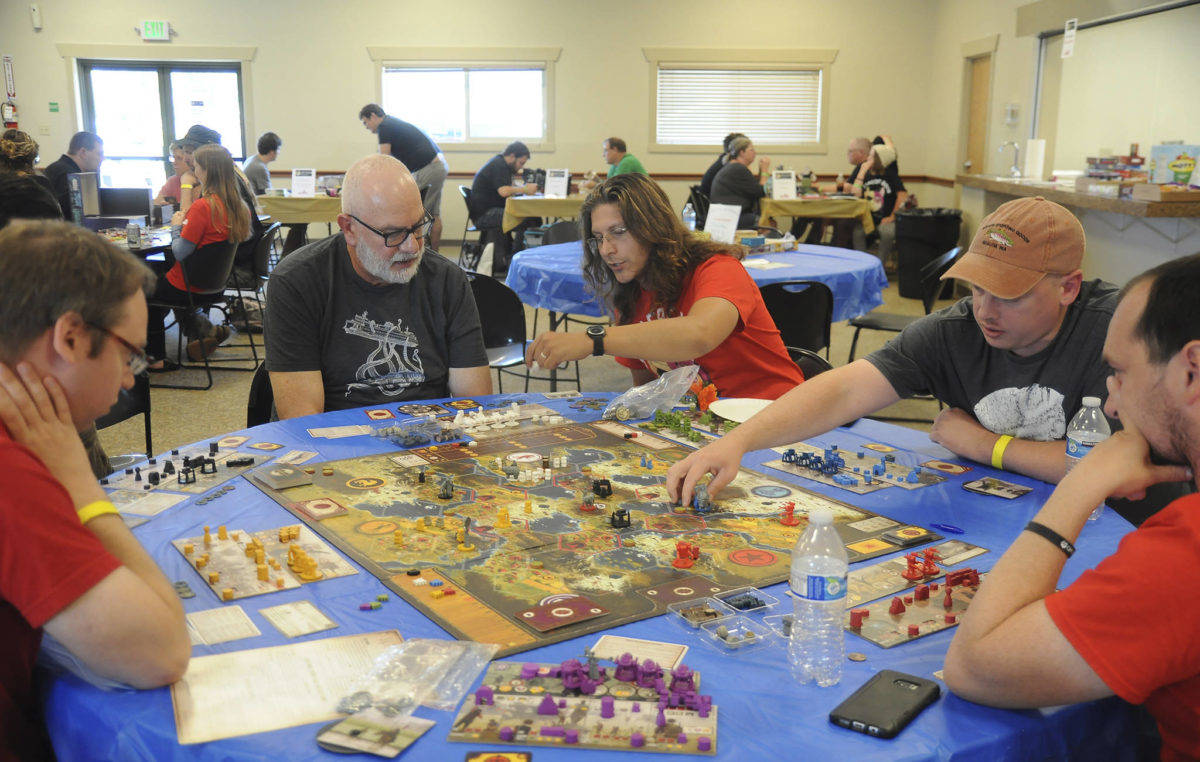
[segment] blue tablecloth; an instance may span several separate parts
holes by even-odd
[[[882,304],[881,292],[889,285],[882,265],[876,257],[862,252],[825,246],[800,245],[796,251],[753,256],[788,266],[771,269],[746,268],[758,286],[790,280],[812,280],[822,282],[830,288],[834,295],[833,321],[843,321],[866,313]],[[599,317],[606,315],[605,309],[586,288],[581,267],[583,252],[580,241],[527,249],[515,255],[510,263],[506,281],[525,304],[561,313]]]
[[[614,634],[688,644],[686,663],[702,672],[704,690],[719,708],[718,760],[816,760],[1051,759],[1132,759],[1133,728],[1130,708],[1115,698],[1046,710],[1010,711],[981,707],[945,693],[894,740],[876,739],[829,725],[827,713],[879,669],[888,668],[926,677],[941,668],[953,629],[886,650],[847,634],[847,650],[866,654],[866,662],[847,663],[841,684],[827,689],[798,685],[789,677],[783,648],[774,647],[738,656],[720,656],[663,616],[612,629]],[[210,760],[329,761],[343,758],[317,748],[316,724],[183,747],[177,743],[169,691],[104,692],[72,675],[48,679],[43,710],[60,762],[80,760]],[[951,523],[967,530],[961,538],[992,550],[969,563],[983,572],[991,567],[1049,495],[1050,486],[1014,474],[1003,477],[1035,488],[1031,494],[1013,501],[966,492],[960,483],[994,472],[975,463],[972,472],[914,492],[892,487],[864,497],[762,468],[769,474],[902,521],[920,524]],[[375,577],[361,573],[239,602],[263,635],[220,645],[194,647],[195,656],[291,643],[257,612],[261,608],[307,598],[339,624],[335,630],[298,638],[302,640],[396,628],[406,637],[448,637],[440,628],[396,596],[379,611],[359,611],[359,604],[387,591]],[[222,605],[170,543],[175,538],[200,534],[205,524],[259,532],[296,519],[239,476],[234,491],[201,507],[191,497],[133,531],[171,580],[188,580],[197,597],[183,602],[189,613]],[[319,452],[322,461],[395,449],[386,442],[366,436],[329,440],[308,437],[307,427],[370,423],[357,409],[269,424],[244,431],[252,438],[240,448],[247,454],[262,455],[247,445],[265,441]],[[864,420],[811,441],[852,449],[864,442],[885,442],[901,448],[895,455],[900,463],[916,464],[931,458],[954,459],[920,431]],[[1086,526],[1061,581],[1066,585],[1111,552],[1131,526],[1109,510]],[[458,760],[481,746],[446,742],[453,714],[421,708],[417,713],[438,723],[402,755],[401,760]],[[589,751],[532,747],[534,760],[582,760],[622,762],[665,757],[645,753]],[[577,656],[599,636],[593,634],[510,657],[522,661],[557,662]],[[580,421],[597,416],[569,409],[569,400],[549,400],[542,403]],[[776,455],[759,451],[746,457],[751,468]],[[543,402],[542,395],[510,395],[506,399]],[[769,590],[782,598],[785,584]]]

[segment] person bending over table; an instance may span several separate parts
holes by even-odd
[[[352,407],[390,404],[407,400],[491,394],[492,383],[477,309],[465,273],[454,263],[424,246],[433,220],[423,209],[415,179],[400,161],[389,155],[373,154],[356,162],[345,175],[338,219],[340,233],[296,250],[277,265],[269,280],[265,316],[266,359],[278,416],[283,419]]]
[[[732,140],[729,152],[729,161],[719,170],[714,179],[710,201],[714,204],[741,206],[741,211],[738,223],[739,229],[755,229],[758,225],[758,212],[759,200],[765,196],[765,183],[769,175],[770,160],[766,157],[758,157],[752,141],[745,137]],[[749,168],[758,158],[758,176],[752,174]]]
[[[173,141],[169,147],[173,171],[173,175],[167,179],[152,202],[155,206],[180,204],[183,177],[191,171],[191,159],[194,147],[181,141]]]
[[[593,325],[587,333],[547,332],[537,337],[527,350],[526,363],[548,368],[592,355],[610,354],[631,370],[635,385],[654,379],[657,369],[695,363],[700,366],[702,381],[713,383],[721,396],[775,399],[803,381],[803,375],[790,358],[757,287],[740,262],[740,248],[702,240],[684,228],[662,189],[645,174],[621,174],[603,182],[585,201],[580,211],[585,245],[584,274],[590,288],[606,301],[618,324],[609,330]]]
[[[1066,208],[1039,197],[1008,201],[982,221],[966,254],[943,277],[968,281],[972,294],[952,306],[915,321],[878,352],[820,375],[794,390],[728,434],[677,463],[668,471],[667,486],[672,497],[689,501],[696,482],[709,472],[714,475],[708,491],[713,495],[733,479],[745,452],[803,440],[865,416],[906,397],[929,393],[949,405],[935,420],[929,438],[960,456],[1056,483],[1065,471],[1065,428],[1085,396],[1101,396],[1108,371],[1100,350],[1117,298],[1117,287],[1096,279],[1084,284],[1080,268],[1085,244],[1081,224]]]
[[[5,475],[0,497],[0,695],[0,758],[23,760],[53,759],[42,725],[32,673],[43,633],[48,633],[94,673],[143,689],[175,683],[186,671],[191,649],[182,606],[170,583],[128,529],[91,472],[79,434],[105,413],[145,366],[146,306],[144,292],[153,282],[153,274],[134,258],[91,232],[63,222],[17,222],[0,231],[0,381],[0,469]]]
[[[176,212],[172,219],[172,225],[182,225],[172,243],[173,265],[157,282],[152,298],[175,305],[174,311],[181,330],[191,339],[186,349],[190,360],[198,361],[209,355],[230,335],[228,326],[213,326],[204,315],[188,310],[188,285],[184,280],[182,263],[190,258],[215,256],[203,247],[227,241],[237,244],[250,236],[250,214],[238,191],[234,164],[227,150],[218,144],[208,144],[197,149],[193,156],[194,171],[199,185],[199,196],[186,212]],[[175,369],[165,358],[165,336],[164,321],[169,309],[155,306],[149,309],[149,354],[158,361],[150,369],[157,371]],[[202,265],[193,262],[189,267],[193,269]],[[192,293],[202,293],[193,286]]]
[[[730,133],[723,139],[723,153],[717,157],[715,161],[709,166],[703,175],[699,185],[701,192],[707,197],[711,196],[713,183],[717,174],[729,161],[729,152],[734,139],[747,137],[741,133]]]
[[[1200,469],[1200,314],[1194,304],[1200,289],[1200,254],[1164,263],[1133,279],[1123,291],[1107,333],[1103,353],[1114,371],[1108,380],[1107,414],[1120,417],[1124,428],[1094,448],[1065,478],[988,574],[950,645],[945,664],[945,681],[952,691],[973,702],[1012,708],[1047,707],[1116,695],[1133,704],[1143,704],[1156,719],[1162,737],[1162,760],[1200,759],[1200,583],[1195,572],[1200,563],[1200,496],[1193,494],[1176,500],[1120,541],[1117,551],[1061,591],[1055,592],[1061,572],[1093,508],[1110,495],[1138,498],[1151,484],[1195,479]]]

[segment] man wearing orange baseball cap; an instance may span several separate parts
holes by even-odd
[[[864,358],[807,380],[732,432],[677,463],[668,473],[667,485],[671,498],[689,502],[696,482],[707,473],[713,474],[708,493],[713,495],[733,479],[745,452],[811,438],[908,397],[930,393],[948,405],[933,424],[930,438],[961,456],[1057,483],[1064,474],[1066,425],[1085,396],[1103,396],[1108,369],[1101,356],[1105,334],[1117,301],[1118,287],[1098,280],[1084,282],[1080,268],[1085,246],[1083,229],[1076,218],[1062,206],[1038,197],[1008,201],[982,221],[967,252],[944,276],[969,282],[972,296],[912,323],[886,346]]]

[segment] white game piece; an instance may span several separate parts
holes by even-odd
[[[459,410],[456,414],[453,420],[453,425],[458,426],[462,425],[465,416],[463,411]]]

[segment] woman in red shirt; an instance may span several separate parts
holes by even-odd
[[[662,189],[645,175],[629,174],[612,177],[590,194],[580,210],[585,248],[583,268],[588,285],[607,302],[617,321],[607,332],[592,326],[587,333],[546,332],[536,338],[527,352],[526,362],[547,368],[595,354],[610,354],[631,370],[635,385],[652,380],[658,371],[693,363],[700,365],[702,382],[714,384],[720,396],[775,399],[803,381],[803,375],[791,360],[755,283],[741,263],[742,247],[702,240],[683,226]]]
[[[190,340],[187,348],[189,360],[198,361],[211,354],[230,333],[228,326],[213,327],[205,315],[187,310],[188,298],[181,263],[192,256],[207,256],[204,246],[228,240],[236,244],[248,238],[250,230],[249,211],[238,192],[235,168],[229,152],[217,143],[198,147],[193,156],[194,171],[199,184],[199,196],[185,213],[177,212],[171,223],[183,225],[172,242],[173,264],[165,275],[160,275],[152,300],[168,302],[177,306],[174,311],[181,328]],[[151,370],[172,370],[174,365],[165,360],[165,336],[163,324],[168,309],[160,307],[149,307],[148,354],[162,362],[151,366]]]

